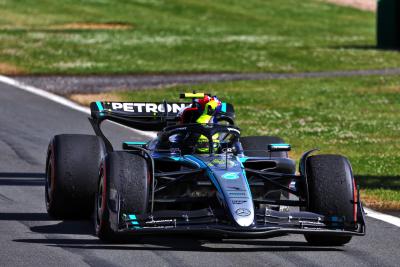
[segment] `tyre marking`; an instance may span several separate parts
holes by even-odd
[[[357,210],[358,200],[357,189],[356,185],[355,180],[356,179],[352,178],[353,182],[353,204],[354,202],[353,207],[353,214],[354,222],[357,223]]]

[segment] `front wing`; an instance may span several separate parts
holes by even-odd
[[[228,238],[254,238],[279,236],[289,234],[308,234],[312,233],[317,234],[341,236],[350,236],[355,235],[360,236],[365,235],[365,223],[363,210],[361,204],[358,202],[358,214],[357,222],[351,225],[344,225],[343,220],[337,217],[325,217],[316,213],[306,212],[283,212],[266,209],[267,210],[257,210],[255,223],[249,227],[241,227],[233,224],[228,221],[221,220],[216,212],[209,209],[205,209],[192,211],[171,211],[173,210],[155,212],[151,215],[147,214],[142,215],[128,214],[123,214],[119,222],[115,221],[115,231],[121,234],[136,235],[162,233],[207,233]]]

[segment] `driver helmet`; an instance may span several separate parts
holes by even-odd
[[[178,115],[179,120],[182,124],[189,123],[198,123],[202,124],[211,123],[217,123],[215,115],[221,112],[222,106],[222,102],[215,96],[204,95],[204,97],[202,98],[193,99],[192,103],[186,107],[181,110]],[[206,136],[202,135],[196,140],[196,153],[205,153],[209,152],[209,141]],[[212,138],[213,138],[214,148],[218,147],[219,139],[218,141],[219,134],[215,134]]]
[[[192,103],[186,107],[181,110],[178,115],[181,123],[216,123],[214,115],[220,112],[222,107],[221,101],[215,96],[204,95],[203,98],[194,99]]]
[[[220,112],[222,104],[220,100],[215,96],[211,97],[207,98],[209,99],[203,98],[203,99],[200,103],[204,106],[203,111],[199,117],[197,118],[196,123],[202,123],[200,124],[211,123],[215,123],[215,116],[213,116],[219,112]],[[198,138],[196,146],[196,152],[199,153],[205,153],[209,152],[209,142],[206,136],[202,135]],[[219,139],[218,141],[219,134],[215,134],[212,138],[213,138],[214,147],[215,149],[218,145]]]

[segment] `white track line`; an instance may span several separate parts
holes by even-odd
[[[68,107],[75,110],[88,114],[90,114],[90,109],[77,104],[65,98],[35,87],[27,85],[16,80],[5,76],[0,75],[0,82],[13,86],[17,88],[34,94],[40,96]],[[395,225],[400,227],[400,218],[393,216],[381,213],[367,208],[364,208],[367,216]],[[119,125],[131,130],[137,134],[151,138],[153,138],[157,135],[155,133],[142,131],[134,129],[118,124]]]
[[[0,82],[13,86],[17,88],[34,94],[43,97],[52,101],[68,107],[75,110],[85,113],[90,115],[90,108],[85,107],[75,103],[66,98],[57,95],[35,87],[27,85],[16,80],[5,76],[0,75]],[[152,138],[156,137],[156,134],[152,132],[147,132],[134,129],[125,126],[117,123],[111,122],[128,129],[140,135],[147,137]]]
[[[381,220],[394,225],[398,227],[400,227],[400,218],[390,215],[378,212],[364,207],[364,211],[365,211],[367,216],[380,220]]]

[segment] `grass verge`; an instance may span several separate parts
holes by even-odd
[[[368,206],[382,210],[400,210],[400,138],[400,118],[398,114],[400,107],[400,77],[375,77],[328,79],[302,79],[221,83],[196,86],[190,88],[199,91],[213,92],[224,100],[234,104],[237,117],[237,123],[244,135],[276,135],[282,137],[294,147],[290,157],[298,159],[304,151],[313,148],[320,148],[322,153],[336,153],[345,155],[350,159],[360,187],[362,199]],[[97,95],[72,95],[72,99],[84,104],[97,100],[152,101],[160,101],[164,99],[177,102],[179,93],[186,90],[181,87],[172,88],[110,93]]]
[[[400,52],[375,50],[375,13],[335,5],[317,0],[268,0],[222,0],[218,1],[208,0],[199,1],[191,0],[114,1],[110,0],[92,1],[64,0],[21,1],[1,0],[0,5],[0,64],[7,64],[30,74],[87,74],[201,72],[292,72],[387,68],[400,66]],[[16,74],[3,68],[0,73]]]

